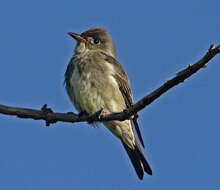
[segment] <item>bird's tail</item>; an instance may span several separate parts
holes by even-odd
[[[141,148],[139,144],[136,139],[136,144],[134,149],[132,149],[126,145],[126,144],[122,142],[123,145],[128,154],[129,157],[138,176],[140,180],[141,179],[142,181],[144,174],[144,172],[149,173],[147,174],[152,175],[152,171],[149,164],[148,163]]]

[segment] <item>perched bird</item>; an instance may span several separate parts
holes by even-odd
[[[82,114],[93,114],[102,109],[107,113],[116,112],[120,112],[129,107],[133,104],[132,94],[128,77],[122,67],[116,59],[116,52],[111,38],[104,28],[92,28],[80,34],[69,32],[68,34],[77,41],[75,49],[75,53],[72,57],[65,73],[65,80],[66,90],[72,102],[78,111]],[[144,172],[146,172],[150,175],[152,175],[152,171],[136,138],[132,125],[134,125],[139,138],[143,146],[144,146],[143,142],[137,121],[137,117],[134,117],[129,120],[121,121],[115,121],[102,122],[115,136],[119,138],[128,154],[131,161],[139,178],[143,180]]]

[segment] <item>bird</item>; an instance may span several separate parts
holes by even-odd
[[[105,113],[120,112],[129,107],[133,104],[133,97],[127,73],[124,70],[121,65],[117,60],[116,55],[116,50],[112,40],[105,28],[91,28],[80,34],[72,32],[68,32],[69,36],[76,40],[76,44],[73,55],[66,69],[64,82],[67,93],[71,101],[79,113],[79,114],[91,115],[96,113],[102,109]],[[134,128],[136,129],[136,132],[143,147],[145,146],[138,125],[137,118],[135,116],[127,120],[121,121],[117,121],[115,120],[102,122],[121,142],[125,149],[136,172],[139,179],[142,180],[145,172],[152,176],[152,170],[141,148],[135,135]]]

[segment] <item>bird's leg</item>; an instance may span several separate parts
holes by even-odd
[[[95,113],[90,116],[88,123],[90,124],[94,122],[94,120],[96,120],[95,122],[97,122],[97,118],[99,120],[100,120],[102,116],[108,114],[109,112],[103,108],[102,108]]]

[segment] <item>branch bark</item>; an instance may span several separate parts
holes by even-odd
[[[80,116],[76,114],[72,113],[63,113],[53,112],[49,107],[48,109],[46,103],[40,110],[24,108],[12,107],[6,106],[0,104],[0,114],[12,115],[16,116],[20,118],[28,118],[36,120],[45,120],[48,127],[51,123],[55,123],[59,121],[66,122],[73,122],[71,123],[80,122],[87,122],[92,123],[90,122],[117,120],[121,120],[119,121],[125,120],[131,118],[134,114],[138,112],[150,104],[159,97],[173,87],[183,82],[192,75],[202,68],[206,68],[209,61],[216,55],[220,53],[220,44],[216,48],[213,43],[207,52],[199,61],[194,64],[190,65],[186,68],[177,73],[176,76],[170,79],[157,89],[152,92],[127,109],[122,112],[106,114],[102,112],[102,109],[93,115],[89,116],[84,115]]]

